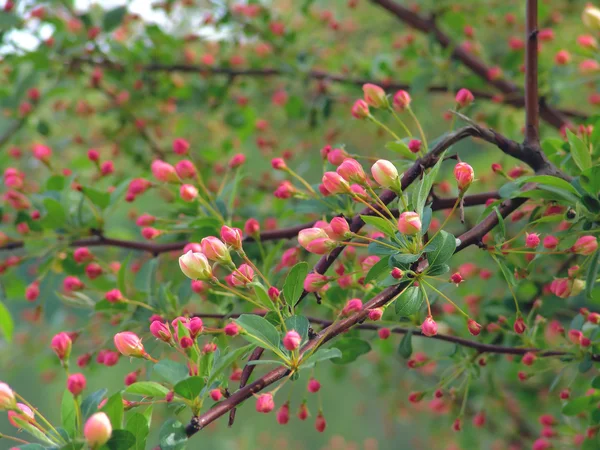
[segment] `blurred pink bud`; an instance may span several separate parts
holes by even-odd
[[[285,335],[282,341],[285,348],[289,351],[296,350],[300,346],[302,339],[298,332],[294,330],[289,330]]]
[[[400,90],[395,93],[393,100],[393,107],[398,111],[402,111],[408,108],[411,102],[411,98],[408,92],[404,90]]]
[[[78,396],[86,387],[86,380],[85,376],[81,373],[76,373],[70,375],[67,380],[67,388],[74,396]]]
[[[423,335],[431,337],[437,334],[438,326],[431,316],[426,317],[426,318],[421,325],[421,330],[423,334]]]
[[[125,356],[137,357],[141,357],[145,355],[145,351],[141,340],[135,333],[131,332],[122,332],[115,334],[113,341],[115,346],[120,353]]]
[[[182,179],[194,178],[196,175],[196,169],[192,161],[186,160],[180,160],[175,165],[175,170],[177,175]]]
[[[467,323],[467,327],[470,334],[474,336],[478,336],[482,330],[482,326],[478,323],[472,319],[468,319]]]
[[[383,309],[381,308],[376,308],[369,310],[368,318],[373,321],[378,321],[382,318],[383,314]]]
[[[167,182],[175,182],[179,181],[179,179],[175,169],[172,165],[165,162],[161,160],[154,160],[151,165],[151,170],[154,176],[158,181]]]
[[[303,285],[304,289],[308,292],[316,292],[325,286],[330,279],[329,277],[316,273],[309,273],[306,278]]]
[[[88,262],[93,260],[94,256],[91,252],[87,247],[80,247],[76,249],[75,249],[73,253],[73,257],[75,261],[75,262],[80,263]]]
[[[154,224],[156,220],[156,218],[149,214],[145,213],[141,215],[136,219],[136,225],[142,227],[146,226],[150,226]]]
[[[0,382],[0,410],[10,410],[16,408],[16,399],[15,395],[13,391],[7,383]]]
[[[120,290],[118,289],[113,289],[105,293],[105,299],[110,303],[115,303],[119,302],[123,300],[123,296]]]
[[[241,330],[241,327],[234,322],[229,322],[224,328],[224,332],[227,336],[231,336],[231,337],[235,336],[239,334]]]
[[[275,406],[272,393],[266,393],[264,394],[259,394],[257,397],[256,407],[256,411],[260,413],[268,413],[273,410]]]
[[[152,240],[160,236],[162,233],[161,231],[155,228],[151,227],[144,227],[141,231],[142,236],[146,239],[148,240]]]
[[[525,246],[528,248],[534,249],[538,247],[540,243],[540,241],[539,234],[533,233],[526,233]]]
[[[174,153],[179,155],[183,155],[187,154],[190,147],[190,145],[188,141],[182,138],[177,138],[173,140],[172,146]]]
[[[72,344],[72,340],[68,333],[64,332],[60,332],[53,337],[51,341],[51,347],[61,361],[68,359],[71,352]]]
[[[63,281],[63,287],[64,291],[68,293],[74,291],[80,290],[84,288],[84,284],[77,277],[71,276],[67,276]]]
[[[458,105],[463,108],[470,105],[474,101],[474,97],[472,93],[467,89],[463,88],[458,91],[456,95],[455,100]]]
[[[277,422],[281,425],[284,425],[288,423],[290,418],[289,409],[289,403],[285,403],[279,408],[277,412],[276,417]]]
[[[153,336],[162,341],[167,343],[171,341],[172,335],[168,323],[164,323],[159,320],[154,320],[150,326],[150,331]]]
[[[91,448],[97,448],[105,444],[110,438],[112,434],[112,428],[111,423],[107,415],[103,412],[97,412],[90,417],[85,424],[84,429],[84,437]]]
[[[244,233],[249,236],[256,236],[260,231],[260,226],[257,220],[253,218],[251,218],[246,221],[244,228]]]
[[[39,296],[40,292],[39,283],[40,282],[36,281],[27,286],[27,287],[25,291],[25,297],[28,301],[32,302],[36,300]]]
[[[52,157],[52,151],[49,147],[39,144],[37,144],[33,146],[33,157],[43,162],[48,163],[50,160],[51,155]]]
[[[347,302],[343,309],[341,314],[344,315],[348,315],[352,314],[361,310],[363,306],[362,300],[357,298],[355,298],[347,301]]]
[[[370,107],[379,108],[385,108],[389,105],[385,92],[382,88],[378,86],[373,84],[368,83],[363,85],[363,97],[365,101]]]
[[[583,236],[579,238],[571,248],[571,252],[582,255],[590,255],[594,253],[598,248],[598,244],[597,240],[595,236],[587,235],[588,236]]]
[[[419,153],[419,152],[421,149],[422,142],[420,140],[416,139],[413,139],[409,141],[408,146],[409,150],[413,153]]]
[[[234,286],[239,287],[245,286],[253,280],[254,276],[254,271],[249,265],[245,264],[241,264],[238,269],[235,270],[232,274],[232,282]]]
[[[558,246],[559,242],[559,241],[555,236],[549,235],[543,238],[543,247],[547,249],[554,249]]]
[[[230,169],[234,169],[239,167],[244,164],[246,160],[246,156],[243,154],[237,154],[233,156],[229,162],[229,167]]]
[[[195,186],[188,184],[184,184],[180,186],[180,195],[181,199],[187,202],[191,202],[195,200],[198,195],[198,190]]]
[[[400,233],[408,235],[413,235],[421,231],[421,220],[418,214],[414,212],[407,211],[402,213],[399,218],[397,227]]]
[[[457,182],[458,189],[461,193],[466,191],[469,187],[473,181],[474,177],[474,172],[471,166],[466,163],[461,162],[457,163],[454,169],[454,175]]]
[[[515,333],[519,334],[523,334],[527,327],[522,317],[518,317],[515,321],[513,327]]]
[[[347,181],[361,184],[365,184],[367,182],[367,178],[362,166],[359,162],[354,159],[350,158],[346,158],[338,167],[336,171],[343,179]]]
[[[354,118],[359,119],[363,119],[369,117],[370,114],[368,105],[364,100],[360,99],[356,100],[351,109],[351,113]]]

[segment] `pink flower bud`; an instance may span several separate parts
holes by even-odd
[[[369,117],[370,114],[368,105],[364,100],[360,99],[354,103],[351,109],[351,113],[353,117],[360,120]]]
[[[472,319],[468,319],[467,323],[467,327],[470,334],[474,336],[478,336],[482,330],[482,326],[478,323]]]
[[[400,90],[395,93],[393,100],[393,107],[398,111],[402,111],[408,108],[411,102],[411,98],[408,92],[404,90]]]
[[[94,149],[89,149],[87,153],[88,159],[93,162],[95,162],[99,161],[100,156],[98,150]]]
[[[175,170],[180,179],[190,179],[196,177],[196,169],[194,165],[191,161],[187,160],[180,160],[175,165]]]
[[[547,249],[554,249],[558,246],[559,242],[559,241],[555,236],[549,235],[543,238],[543,247]]]
[[[305,402],[301,403],[301,404],[297,413],[297,417],[301,420],[303,421],[307,419],[309,414],[309,412]]]
[[[407,211],[402,213],[399,217],[398,222],[398,230],[403,234],[409,235],[413,235],[421,231],[421,220],[418,214],[414,212]]]
[[[288,351],[292,351],[297,349],[300,345],[302,340],[301,336],[295,330],[291,330],[287,332],[282,341],[284,346]]]
[[[161,235],[162,233],[161,231],[155,228],[151,227],[146,227],[141,230],[142,237],[143,236],[146,240],[151,240],[155,239]]]
[[[349,157],[347,153],[344,149],[340,148],[335,148],[329,152],[327,156],[327,160],[333,165],[338,166],[343,163],[345,159]]]
[[[577,279],[572,279],[562,278],[553,280],[550,286],[550,292],[560,298],[565,298],[572,297],[577,295],[583,290],[585,286],[585,282],[581,280]]]
[[[211,399],[216,402],[221,400],[223,396],[221,389],[217,388],[216,389],[212,389],[210,392]]]
[[[454,175],[457,182],[458,188],[461,193],[466,191],[468,189],[474,178],[474,172],[471,166],[466,163],[461,162],[457,163],[454,169]]]
[[[198,252],[202,252],[202,248],[200,244],[201,243],[197,243],[191,242],[187,244],[186,244],[183,250],[183,252],[184,254],[190,251],[194,252],[194,253]]]
[[[286,425],[289,421],[290,417],[289,410],[289,403],[286,402],[286,403],[281,406],[278,410],[276,415],[276,419],[279,424],[282,425]]]
[[[390,274],[394,279],[402,279],[404,275],[403,271],[400,269],[396,267],[394,268],[393,268]]]
[[[97,263],[91,263],[86,266],[85,271],[86,275],[92,280],[97,278],[102,274],[103,270],[101,266]]]
[[[187,154],[190,147],[190,145],[188,141],[182,138],[177,138],[173,140],[172,147],[175,154],[179,155],[183,155]]]
[[[16,428],[22,429],[22,422],[31,423],[35,422],[35,414],[33,410],[28,406],[22,403],[16,403],[16,407],[20,412],[14,410],[8,411],[8,419],[10,424]],[[16,420],[13,419],[18,419],[18,423]]]
[[[363,85],[362,90],[363,88],[364,99],[368,106],[376,108],[385,108],[389,105],[385,92],[382,88],[378,86],[373,84],[368,83]]]
[[[316,418],[315,425],[315,429],[320,433],[324,432],[326,428],[326,421],[324,417],[320,411]]]
[[[202,332],[204,328],[203,325],[203,321],[198,317],[193,317],[187,322],[186,327],[189,331],[191,337],[194,339]]]
[[[287,168],[285,161],[281,158],[273,158],[271,161],[271,165],[273,169],[278,170],[283,170]]]
[[[325,172],[322,178],[322,182],[325,187],[329,193],[334,194],[340,194],[349,192],[349,186],[348,182],[341,177],[338,173],[334,172]]]
[[[456,284],[457,286],[462,282],[464,281],[462,276],[458,271],[450,276],[450,282]]]
[[[413,153],[418,154],[421,149],[422,142],[420,140],[416,139],[413,139],[409,141],[408,146],[409,150]]]
[[[235,336],[239,334],[241,330],[241,327],[234,322],[229,322],[224,328],[224,332],[227,336],[231,336],[231,337]]]
[[[155,223],[156,219],[155,217],[149,214],[143,213],[145,214],[140,215],[136,220],[136,225],[141,227],[154,225],[153,224]]]
[[[598,243],[596,237],[589,235],[583,236],[578,239],[572,247],[571,250],[574,253],[582,255],[591,255],[596,251],[598,247]]]
[[[16,408],[16,400],[15,395],[13,391],[7,383],[0,382],[0,410],[10,410]]]
[[[463,108],[468,106],[474,101],[474,97],[472,93],[467,89],[463,88],[458,91],[456,95],[455,100],[458,105]]]
[[[260,231],[260,226],[257,220],[253,218],[251,218],[246,221],[244,228],[244,233],[249,236],[256,236]]]
[[[245,264],[241,264],[237,270],[232,273],[232,282],[234,286],[239,287],[245,286],[253,280],[254,276],[254,271],[249,265]]]
[[[182,271],[189,279],[196,279],[204,281],[208,281],[212,279],[212,269],[207,258],[203,253],[197,252],[193,252],[190,250],[179,258],[179,264]]]
[[[175,168],[171,165],[161,160],[155,160],[151,165],[151,170],[154,176],[158,181],[167,182],[175,182],[179,181]]]
[[[365,184],[367,182],[367,178],[362,166],[359,162],[354,159],[350,158],[346,158],[338,167],[336,171],[343,179],[347,181],[361,184]]]
[[[595,312],[590,312],[592,313],[589,313],[586,319],[589,322],[595,324],[599,324],[600,322],[600,314],[599,314]]]
[[[275,406],[273,396],[271,393],[264,393],[266,394],[261,394],[257,396],[256,411],[260,413],[268,413],[273,410]]]
[[[94,255],[91,252],[87,247],[80,247],[76,249],[75,249],[73,253],[73,257],[75,261],[76,262],[80,264],[86,262],[92,261],[94,259]]]
[[[100,172],[102,176],[107,176],[113,173],[114,173],[114,162],[110,160],[103,162],[100,166]]]
[[[273,286],[271,286],[268,290],[268,295],[271,301],[275,303],[276,302],[278,301],[280,294],[280,290],[277,288]]]
[[[191,337],[185,336],[183,336],[179,341],[180,346],[182,349],[186,349],[192,347],[194,343],[194,341]]]
[[[526,233],[525,246],[528,248],[534,249],[537,248],[540,242],[539,234],[533,233]]]
[[[28,286],[27,287],[25,291],[25,297],[28,301],[32,302],[36,300],[39,296],[40,292],[39,285],[39,281],[38,283],[37,281],[32,283]]]
[[[105,294],[105,299],[110,303],[115,303],[119,302],[123,300],[123,296],[120,290],[118,289],[114,289],[109,291]]]
[[[60,332],[53,337],[51,341],[51,347],[61,361],[68,359],[71,352],[72,344],[72,340],[70,336],[65,332]]]
[[[150,331],[153,336],[162,341],[167,343],[171,341],[172,335],[168,323],[164,323],[159,320],[154,320],[150,326]]]
[[[37,144],[33,146],[33,157],[45,163],[49,163],[50,159],[52,155],[52,151],[49,147],[39,144]]]
[[[345,218],[341,217],[336,217],[331,220],[328,228],[326,229],[326,233],[330,238],[338,241],[342,241],[348,239],[351,235],[348,222]]]
[[[180,186],[180,195],[181,199],[187,202],[191,202],[195,200],[197,198],[198,194],[198,190],[195,186],[188,184],[184,184]]]
[[[414,404],[418,403],[423,399],[424,395],[424,393],[422,392],[411,392],[410,394],[409,392],[408,400],[409,402]]]
[[[426,317],[426,318],[421,325],[421,330],[423,334],[423,335],[431,337],[437,334],[438,326],[431,316]]]
[[[346,316],[362,310],[363,304],[361,299],[355,298],[354,299],[348,300],[341,313],[342,315]]]
[[[130,182],[128,188],[128,192],[136,196],[144,193],[147,189],[151,187],[151,182],[145,179],[141,178],[136,178]]]
[[[90,417],[85,424],[84,429],[84,437],[91,448],[96,448],[102,446],[110,439],[112,432],[112,428],[111,423],[107,415],[103,412],[97,412]]]
[[[246,156],[243,154],[235,154],[231,159],[229,163],[229,167],[230,169],[234,169],[239,167],[244,164],[246,160]]]
[[[76,373],[70,375],[67,380],[67,388],[74,396],[78,396],[86,387],[86,379],[84,375],[80,373]]]
[[[379,160],[372,165],[371,172],[373,177],[378,184],[383,187],[395,189],[399,187],[399,175],[397,170],[395,166],[390,162],[386,160]]]
[[[454,431],[459,432],[457,431],[461,431],[462,427],[462,423],[461,418],[456,418],[454,422],[452,427]]]
[[[326,276],[316,273],[309,273],[306,278],[303,285],[304,289],[308,292],[317,292],[326,285],[330,278]]]
[[[384,312],[382,308],[375,308],[370,310],[368,316],[370,320],[375,321],[379,321],[382,317]]]
[[[557,65],[568,65],[571,60],[571,54],[566,50],[559,50],[555,55],[554,60]]]
[[[513,327],[515,333],[519,334],[523,334],[525,331],[527,327],[522,317],[518,317],[515,321]]]
[[[136,357],[141,357],[145,355],[144,347],[141,340],[135,333],[131,332],[121,332],[114,335],[114,344],[117,349],[121,354],[125,356]]]
[[[217,238],[213,236],[208,236],[210,237],[203,238],[201,242],[202,251],[207,258],[214,261],[227,265],[231,263],[231,257],[226,245],[222,241]]]
[[[307,388],[308,392],[312,393],[316,393],[320,390],[321,386],[320,382],[314,378],[311,378],[308,383]]]
[[[524,354],[521,361],[524,365],[529,366],[530,366],[534,363],[536,359],[536,355],[535,354],[531,352],[528,352]]]
[[[242,249],[242,233],[241,229],[229,227],[225,225],[221,229],[221,238],[225,243],[229,245],[233,248],[237,250]]]

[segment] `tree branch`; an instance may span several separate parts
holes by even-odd
[[[392,0],[370,0],[371,2],[380,6],[394,15],[399,19],[411,27],[416,29],[424,33],[432,35],[443,48],[452,48],[451,57],[460,62],[485,81],[496,88],[505,95],[516,98],[522,97],[520,88],[515,84],[504,78],[490,79],[488,76],[490,67],[477,57],[452,41],[449,36],[438,27],[433,20],[426,19]],[[554,108],[542,103],[540,110],[540,115],[547,123],[557,129],[569,124],[562,113]]]

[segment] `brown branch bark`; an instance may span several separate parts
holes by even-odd
[[[423,17],[404,6],[397,3],[393,0],[371,0],[371,2],[380,6],[411,27],[430,35],[444,48],[452,48],[451,57],[460,62],[475,74],[507,96],[514,98],[523,98],[520,88],[512,82],[502,77],[495,79],[489,79],[488,75],[490,67],[479,58],[473,54],[467,51],[452,41],[450,37],[440,29],[434,21]],[[557,129],[569,124],[562,112],[542,102],[540,106],[540,114],[542,119],[552,126]]]

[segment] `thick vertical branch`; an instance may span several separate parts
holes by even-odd
[[[527,0],[526,11],[526,33],[525,92],[526,125],[525,134],[525,145],[529,147],[539,147],[539,107],[538,74],[538,4],[537,0]]]

